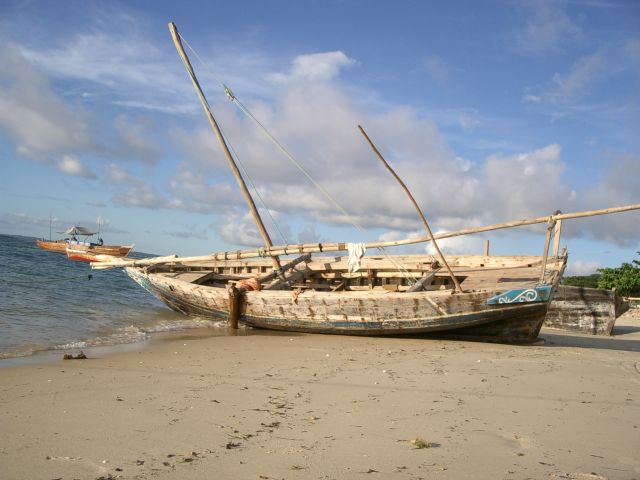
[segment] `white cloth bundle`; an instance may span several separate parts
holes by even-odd
[[[348,271],[351,273],[358,271],[360,267],[360,260],[364,255],[366,251],[366,247],[365,243],[348,243],[347,247],[349,255],[348,262]]]

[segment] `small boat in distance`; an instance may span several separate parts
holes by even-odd
[[[98,233],[84,227],[78,226],[74,226],[60,233],[69,236],[63,239],[53,240],[36,239],[36,244],[38,248],[48,251],[66,254],[68,246],[77,251],[83,251],[95,254],[109,255],[115,257],[126,257],[135,245],[105,245],[101,238],[96,242],[91,242],[86,240],[87,238]],[[78,237],[86,237],[85,240],[78,240]],[[85,260],[89,262],[94,260]]]

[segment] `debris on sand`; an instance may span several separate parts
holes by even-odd
[[[64,360],[81,359],[87,359],[87,356],[82,352],[84,351],[81,351],[75,356],[71,354],[64,354],[63,358]]]

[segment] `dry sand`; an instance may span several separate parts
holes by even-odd
[[[528,479],[640,479],[640,317],[638,310],[619,318],[614,337],[594,337],[544,330],[545,346],[517,346],[442,340],[270,334],[213,337],[191,334],[151,342],[138,351],[107,355],[91,350],[88,360],[62,361],[62,352],[54,362],[0,368],[0,479],[318,479]]]

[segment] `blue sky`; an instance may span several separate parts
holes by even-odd
[[[379,163],[356,127],[360,124],[411,189],[436,232],[543,215],[640,203],[640,3],[633,1],[583,0],[563,1],[285,1],[147,2],[5,1],[0,4],[0,233],[48,237],[51,217],[54,232],[76,223],[94,228],[99,221],[106,243],[135,243],[137,250],[162,254],[195,255],[261,243],[170,38],[167,23],[172,20],[199,58],[188,52],[215,113],[258,194],[256,199],[275,244],[320,241],[371,241],[422,235],[421,225],[404,193]],[[615,266],[635,258],[640,246],[640,212],[565,222],[563,243],[570,251],[570,273],[588,273],[601,266]],[[498,232],[442,242],[449,253],[480,253],[485,237],[491,240],[493,254],[542,253],[543,233],[537,228]],[[358,230],[225,96],[219,82],[224,83],[363,230]]]

